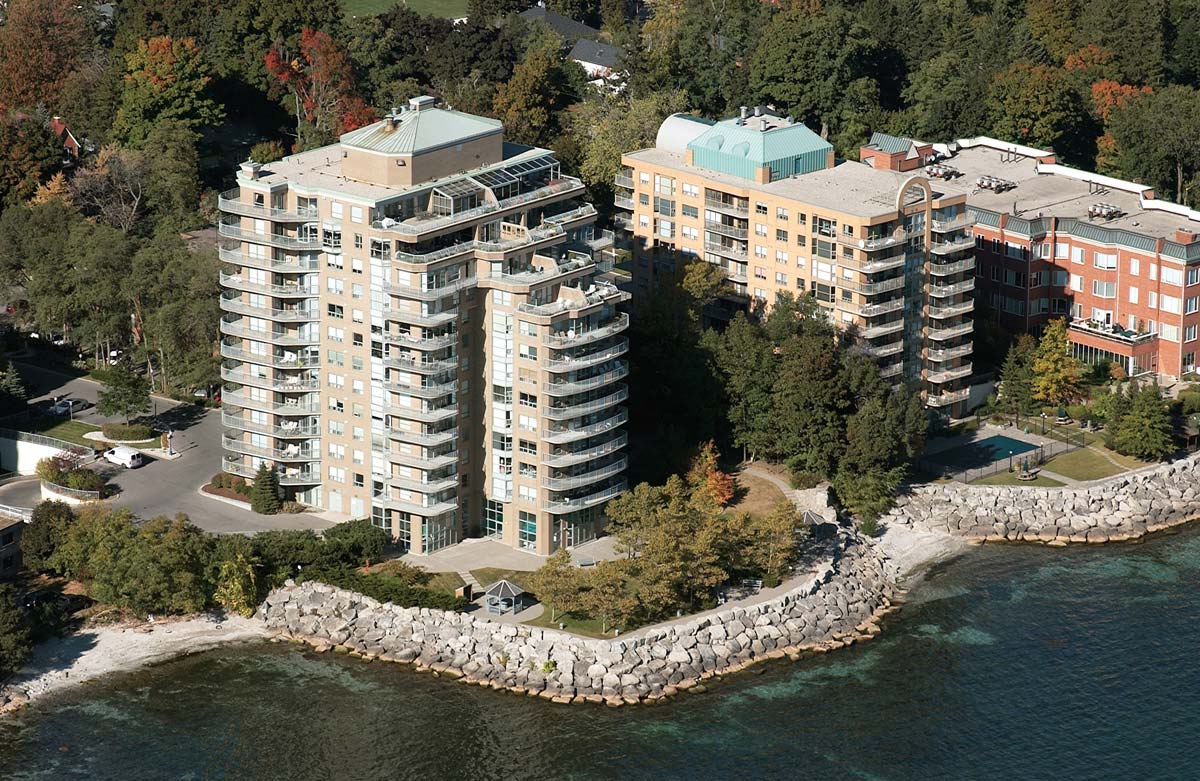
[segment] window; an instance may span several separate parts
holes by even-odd
[[[853,237],[854,233],[853,225],[845,224],[844,223],[842,232],[844,237]]]
[[[787,286],[787,275],[782,272],[776,272],[775,276],[775,280],[776,284]]]
[[[775,254],[777,263],[784,264],[786,265],[788,262],[788,254],[784,251],[780,250],[776,250]]]
[[[344,353],[340,351],[329,349],[327,352],[327,360],[330,364],[340,366],[344,365]]]
[[[356,223],[363,223],[363,209],[359,206],[351,206],[351,222]]]
[[[537,498],[537,490],[534,488],[526,486],[520,486],[518,492],[519,497],[525,501],[536,502]]]
[[[1138,258],[1131,258],[1129,268],[1130,274],[1135,276],[1139,275],[1140,267],[1140,262]]]
[[[1192,296],[1185,299],[1185,313],[1190,314],[1197,312],[1200,308],[1200,297]]]
[[[1070,286],[1073,291],[1082,292],[1083,288],[1083,277],[1072,273],[1070,276]]]
[[[363,380],[357,379],[353,379],[351,389],[353,394],[362,395],[365,391],[364,384]]]
[[[796,217],[797,219],[797,223],[804,226],[807,222],[807,215],[803,213],[797,213]]]
[[[352,309],[352,322],[360,324],[364,322],[364,315],[363,310],[359,309]]]
[[[537,335],[538,329],[537,324],[526,321],[518,321],[518,333],[524,336],[534,337]]]
[[[692,205],[682,204],[681,209],[682,216],[689,218],[696,218],[700,215],[697,207]]]
[[[327,277],[327,291],[332,294],[339,295],[343,294],[344,290],[342,279],[331,277]]]
[[[1084,252],[1083,248],[1077,247],[1071,247],[1071,259],[1073,263],[1080,264],[1084,263]]]
[[[345,483],[345,470],[341,468],[330,466],[328,472],[328,479],[332,482],[341,483]]]
[[[828,237],[832,237],[836,236],[836,221],[820,217],[814,217],[814,225],[816,232],[820,235]]]
[[[756,244],[754,249],[754,253],[757,258],[766,258],[768,254],[767,249],[764,245],[760,245]]]
[[[1158,269],[1157,264],[1151,263],[1149,266],[1149,280],[1157,280],[1157,271]]]
[[[1185,327],[1184,332],[1184,341],[1186,342],[1195,341],[1197,337],[1197,328],[1196,324],[1192,324]]]
[[[1189,268],[1186,272],[1186,284],[1189,286],[1200,283],[1200,268]]]
[[[360,473],[353,473],[353,485],[356,487],[364,487],[365,483],[364,479],[364,475]]]
[[[344,445],[329,443],[328,448],[328,453],[329,457],[339,460],[345,458],[345,449]]]
[[[1182,311],[1182,302],[1179,297],[1164,295],[1160,296],[1159,306],[1160,310],[1173,314],[1180,314]]]
[[[1152,309],[1156,309],[1158,305],[1157,298],[1157,293],[1154,291],[1150,291],[1148,294],[1148,300],[1147,305]]]
[[[754,223],[754,229],[755,235],[764,237],[768,235],[768,233],[766,225],[759,223]]]
[[[699,189],[697,185],[684,183],[682,186],[682,191],[685,196],[692,197],[699,197]]]
[[[359,333],[352,333],[352,345],[359,347],[363,346],[364,342],[363,334]]]
[[[1053,270],[1052,275],[1052,283],[1054,286],[1065,287],[1068,283],[1069,276],[1067,271],[1063,270]]]
[[[1166,285],[1179,286],[1183,285],[1183,270],[1177,268],[1164,266],[1161,270],[1161,282]]]
[[[354,233],[354,247],[357,249],[363,249],[363,239],[362,234],[358,233]]]
[[[536,360],[538,356],[538,351],[537,347],[528,345],[520,345],[518,351],[519,356],[522,358],[532,360]]]
[[[1114,253],[1106,253],[1094,252],[1094,264],[1095,268],[1105,270],[1115,270],[1117,266],[1117,255]]]
[[[764,215],[768,214],[768,208],[766,204],[761,202],[756,202],[755,207],[755,213],[759,215]]]
[[[337,254],[329,254],[327,257],[327,267],[340,270],[343,269],[343,260],[341,255]]]
[[[1137,304],[1139,301],[1139,288],[1131,286],[1129,289],[1129,303],[1133,304]]]
[[[537,446],[536,442],[522,439],[518,441],[518,446],[519,452],[526,454],[537,454]]]
[[[339,219],[343,217],[343,205],[339,202],[335,201],[331,203],[331,216]]]
[[[519,513],[518,536],[518,542],[520,547],[527,549],[532,549],[536,548],[537,531],[536,515],[521,510]]]
[[[776,218],[780,220],[787,221],[788,219],[788,210],[783,207],[776,207]]]
[[[1064,259],[1068,257],[1070,248],[1069,244],[1060,242],[1055,244],[1055,258]]]
[[[1179,341],[1179,326],[1163,323],[1158,336],[1166,341],[1177,342]]]
[[[640,205],[649,205],[650,201],[649,198],[649,194],[645,193],[641,193],[638,197]]]
[[[766,279],[766,272],[764,268],[760,266],[756,266],[754,269],[754,275],[756,279]]]
[[[344,412],[344,403],[340,400],[333,398],[329,398],[328,408],[332,411],[339,413]]]
[[[788,231],[780,229],[776,229],[775,235],[777,241],[786,242],[788,241]]]
[[[697,227],[684,225],[679,229],[683,237],[694,241],[699,240],[699,231]]]
[[[537,470],[536,465],[522,462],[518,462],[518,473],[520,476],[531,477],[537,477]]]
[[[344,388],[344,375],[333,373],[329,373],[327,376],[327,386],[331,388],[338,389]]]
[[[538,399],[536,394],[530,394],[523,392],[519,392],[519,403],[523,406],[536,409],[538,405]]]
[[[1093,280],[1093,295],[1104,298],[1114,298],[1116,294],[1116,282],[1103,282],[1099,280]]]
[[[537,431],[537,420],[536,416],[518,415],[518,427],[523,430],[532,431]]]
[[[330,435],[340,436],[344,435],[345,427],[344,422],[331,420],[328,427]]]
[[[344,311],[342,305],[328,304],[327,309],[328,316],[333,319],[344,319]]]

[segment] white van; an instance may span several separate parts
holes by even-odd
[[[145,458],[141,452],[133,448],[126,446],[117,446],[104,453],[104,459],[111,463],[129,468],[137,468],[144,464]]]

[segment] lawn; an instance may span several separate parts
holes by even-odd
[[[560,615],[554,620],[550,620],[550,612],[548,608],[540,616],[525,622],[526,625],[554,629],[558,629],[561,622],[565,631],[585,636],[598,638],[613,637],[613,633],[611,627],[607,634],[602,631],[602,624],[599,620],[577,618],[569,614]]]
[[[1101,454],[1089,448],[1079,448],[1051,459],[1043,465],[1046,469],[1070,478],[1082,481],[1094,480],[1114,475],[1124,471],[1121,467],[1114,465]]]
[[[404,4],[421,14],[445,18],[458,18],[467,16],[468,10],[468,0],[408,0]],[[383,13],[401,2],[401,0],[343,0],[343,7],[346,14],[350,16],[365,16]]]
[[[744,471],[735,475],[735,500],[727,507],[728,511],[738,513],[744,512],[754,516],[763,516],[770,512],[773,506],[780,501],[787,498],[773,483]]]
[[[458,589],[465,585],[464,581],[457,573],[451,572],[441,572],[437,573],[432,573],[432,577],[425,587],[437,591],[441,591],[452,594]]]
[[[90,449],[101,447],[102,443],[86,439],[82,436],[87,433],[99,431],[99,427],[87,423],[56,417],[41,417],[12,425],[19,430],[42,435],[74,443]]]
[[[429,573],[430,579],[423,587],[433,590],[452,594],[465,584],[462,578],[455,572],[439,572],[437,573]],[[412,570],[420,570],[420,567],[406,563],[398,559],[392,559],[380,563],[370,568],[370,572],[379,574],[402,578],[408,580],[415,574]]]
[[[1063,483],[1040,474],[1032,480],[1023,481],[1018,479],[1018,472],[1002,471],[991,476],[974,481],[973,485],[1014,485],[1048,487],[1062,487]]]
[[[524,589],[529,590],[529,578],[533,573],[529,571],[520,571],[497,568],[483,568],[471,570],[471,573],[484,589],[502,579],[507,579]]]

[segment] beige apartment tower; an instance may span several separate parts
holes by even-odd
[[[374,124],[343,135],[338,143],[264,165],[247,161],[238,171],[238,187],[221,197],[222,370],[225,471],[252,478],[262,462],[274,465],[288,494],[306,504],[351,518],[369,517],[415,554],[432,552],[472,535],[486,535],[541,555],[594,538],[605,502],[625,489],[627,316],[617,309],[627,295],[598,278],[612,252],[612,235],[594,230],[595,209],[582,201],[582,182],[562,175],[552,151],[505,142],[500,122],[439,107],[431,97],[419,97]]]
[[[884,377],[919,388],[927,406],[953,418],[965,413],[972,370],[975,247],[966,206],[967,189],[948,171],[938,168],[931,145],[877,133],[861,151],[860,162],[835,160],[833,146],[802,124],[760,106],[719,122],[677,114],[662,122],[654,147],[625,154],[616,181],[617,224],[633,249],[634,297],[653,295],[656,276],[671,272],[680,258],[701,259],[725,269],[739,300],[769,306],[778,293],[812,294],[836,325],[853,333],[865,351],[878,359]]]

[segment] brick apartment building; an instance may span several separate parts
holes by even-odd
[[[626,316],[617,307],[628,296],[598,278],[598,260],[611,259],[612,236],[594,230],[595,209],[579,200],[585,188],[579,180],[562,175],[552,151],[506,143],[500,122],[438,107],[433,98],[419,97],[381,121],[342,136],[340,142],[265,165],[248,162],[238,172],[238,187],[220,198],[223,380],[224,471],[252,478],[261,463],[274,464],[288,493],[306,504],[351,517],[369,517],[415,553],[435,551],[476,532],[542,554],[595,537],[605,502],[625,489]]]
[[[768,307],[779,292],[811,293],[837,325],[854,332],[866,351],[879,359],[884,376],[919,387],[928,406],[954,418],[965,413],[971,372],[975,271],[966,189],[953,180],[930,179],[922,169],[932,156],[932,146],[877,133],[862,151],[862,162],[836,161],[832,146],[801,123],[760,107],[719,122],[678,114],[662,122],[654,147],[622,155],[622,171],[616,178],[617,226],[631,238],[635,298],[652,294],[656,276],[671,271],[680,257],[702,259],[724,269],[742,303],[755,298]]]

